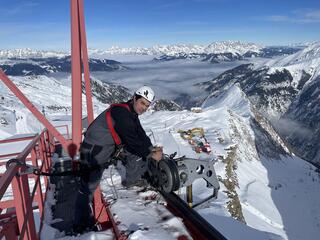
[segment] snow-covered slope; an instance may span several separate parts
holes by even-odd
[[[285,143],[265,118],[257,112],[244,91],[237,84],[227,88],[221,93],[207,99],[200,114],[187,111],[149,111],[142,116],[142,123],[154,143],[163,145],[165,153],[170,154],[177,151],[179,156],[184,155],[195,158],[207,158],[215,160],[215,167],[221,183],[221,189],[217,200],[208,202],[197,209],[201,214],[229,239],[290,239],[294,240],[303,239],[306,235],[310,240],[318,238],[320,231],[320,207],[318,201],[320,197],[319,184],[319,175],[313,166],[292,155]],[[70,114],[71,92],[70,87],[70,79],[59,80],[45,76],[13,77],[12,79],[41,111],[43,106],[46,114],[51,120],[59,115]],[[1,97],[1,112],[11,130],[1,127],[1,137],[5,137],[16,132],[21,133],[38,131],[40,127],[30,114],[1,83],[0,93]],[[178,129],[188,130],[195,127],[203,127],[207,139],[210,143],[213,151],[209,156],[205,153],[198,154],[194,152],[188,143],[179,136]],[[101,112],[107,105],[100,102],[99,97],[100,89],[113,96],[114,92],[108,90],[107,86],[96,80],[94,86],[94,107],[95,113]],[[208,196],[213,191],[207,189],[204,181],[198,179],[194,184],[194,199],[195,203]],[[139,232],[139,236],[149,240],[147,233]]]
[[[310,75],[310,81],[320,75],[320,42],[316,42],[304,49],[294,54],[269,61],[264,64],[269,67],[271,72],[275,69],[280,69],[285,68],[290,72],[293,77],[295,83],[298,85],[302,74],[304,72]],[[259,67],[259,65],[256,66]]]
[[[290,105],[304,90],[303,88],[306,87],[314,81],[317,81],[317,77],[320,75],[320,43],[316,43],[294,54],[287,56],[274,59],[267,61],[261,61],[255,64],[245,64],[225,72],[210,81],[198,85],[211,93],[212,96],[226,89],[233,84],[239,82],[242,88],[246,93],[260,109],[274,116],[285,113],[288,109]]]
[[[14,77],[10,78],[16,85],[38,109],[41,112],[50,117],[54,118],[55,115],[71,115],[71,82],[70,77],[60,80],[47,76],[40,75],[36,76]],[[14,134],[40,132],[43,126],[35,119],[28,109],[24,107],[22,103],[14,96],[4,84],[0,80],[0,99],[1,103],[0,110],[0,138],[2,139]],[[112,102],[119,102],[128,99],[131,95],[125,87],[103,83],[97,79],[93,79],[92,82],[93,106],[96,114],[102,111]],[[83,115],[86,115],[86,109],[85,96],[84,93],[82,97],[83,103]]]
[[[227,71],[221,74],[212,80],[210,81],[198,84],[198,86],[209,92],[208,98],[218,95],[236,83],[239,83],[240,87],[246,94],[257,108],[266,115],[279,118],[288,108],[291,103],[297,95],[298,91],[294,85],[292,77],[289,71],[285,69],[281,69],[270,72],[268,67],[263,67],[256,69],[253,64],[244,64]]]
[[[235,83],[239,83],[239,85],[257,109],[270,119],[274,119],[274,123],[277,128],[292,146],[295,151],[301,156],[314,163],[320,164],[319,152],[320,130],[319,121],[320,123],[319,102],[320,66],[320,43],[317,42],[294,54],[287,56],[251,64],[244,64],[223,73],[210,81],[199,84],[197,85],[210,93],[208,98],[215,96],[226,90]]]
[[[254,110],[250,102],[238,86],[234,86],[221,95],[207,100],[201,113],[194,113],[186,111],[178,112],[158,112],[148,113],[141,119],[147,130],[152,129],[155,143],[164,145],[164,150],[168,155],[177,150],[179,156],[185,155],[189,157],[216,159],[215,167],[220,180],[221,189],[217,200],[204,205],[198,211],[210,222],[229,239],[302,239],[306,236],[310,239],[317,239],[320,232],[320,206],[317,200],[320,196],[319,187],[320,182],[319,175],[313,166],[291,154],[285,143],[265,118]],[[196,154],[181,136],[176,132],[180,129],[187,130],[195,127],[203,127],[207,138],[213,150],[212,155]],[[199,201],[209,195],[210,191],[206,189],[204,180],[197,180],[194,186],[194,202]],[[267,235],[261,235],[257,238],[246,236],[245,224]],[[240,229],[232,228],[230,224],[231,217],[240,221]]]
[[[289,101],[286,110],[280,120],[279,126],[279,130],[286,137],[288,142],[292,145],[299,155],[312,162],[320,166],[320,144],[320,123],[319,93],[320,83],[320,42],[316,42],[301,51],[289,56],[267,62],[266,65],[270,68],[269,72],[273,72],[286,69],[285,70],[289,71],[292,77],[292,85],[296,93],[294,98]],[[289,131],[288,125],[292,127]],[[284,122],[288,122],[288,124],[284,124]]]

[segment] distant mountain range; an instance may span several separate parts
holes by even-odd
[[[71,60],[70,56],[65,56],[63,57],[52,57],[30,58],[12,58],[0,60],[0,68],[2,68],[7,75],[16,76],[42,75],[44,75],[55,72],[71,72]],[[90,71],[111,71],[115,70],[126,69],[121,63],[113,60],[99,59],[89,58],[89,67]]]
[[[273,122],[278,131],[285,140],[291,144],[293,150],[300,156],[320,166],[320,104],[319,100],[320,92],[320,43],[313,43],[306,47],[302,46],[286,47],[264,47],[253,44],[245,44],[238,42],[223,42],[211,44],[205,47],[197,45],[175,45],[154,47],[152,53],[168,52],[157,60],[197,58],[201,61],[209,61],[213,63],[224,61],[233,61],[251,57],[260,57],[266,60],[241,65],[227,71],[209,81],[196,85],[207,93],[206,99],[199,100],[190,95],[179,95],[173,101],[159,102],[153,106],[155,110],[179,110],[183,107],[187,107],[204,104],[220,95],[234,85],[238,85],[241,90],[248,98],[256,109],[266,117]],[[62,54],[55,56],[53,52],[28,51],[0,52],[0,66],[8,75],[17,76],[46,75],[53,72],[71,72],[70,57]],[[100,102],[107,103],[127,98],[129,94],[125,88],[118,87],[114,90],[107,86],[108,91],[100,84],[93,82],[93,93]],[[99,58],[91,58],[89,64],[91,71],[109,71],[127,69],[120,62]],[[131,51],[122,50],[113,48],[112,54],[121,52],[125,54]],[[137,50],[134,54],[144,54],[142,48]],[[23,57],[30,54],[31,58]],[[19,54],[15,58],[13,53]],[[3,56],[12,56],[7,59]]]
[[[179,59],[196,59],[196,58],[213,63],[226,62],[230,62],[238,60],[244,60],[242,59],[257,57],[270,58],[278,56],[284,56],[292,54],[298,52],[303,48],[297,47],[289,47],[285,46],[273,47],[265,47],[261,48],[250,46],[252,47],[244,48],[238,50],[234,48],[227,48],[220,52],[216,51],[204,53],[188,53],[182,52],[166,54],[160,56],[155,58],[154,60],[159,61],[167,61]]]
[[[202,45],[188,45],[184,44],[176,45],[159,45],[148,48],[125,48],[113,47],[107,50],[97,50],[89,49],[90,56],[89,65],[91,71],[111,71],[115,70],[126,69],[120,62],[105,59],[106,55],[111,59],[113,54],[133,55],[153,55],[155,61],[167,61],[179,59],[198,59],[202,61],[207,61],[211,63],[230,62],[255,57],[266,57],[271,58],[277,56],[289,55],[297,52],[301,50],[302,46],[294,47],[265,47],[252,43],[244,43],[237,41],[225,41],[221,42],[215,42],[206,46]],[[42,75],[54,72],[71,72],[71,65],[70,56],[68,53],[49,51],[40,51],[29,49],[15,49],[13,50],[0,50],[0,67],[9,75],[15,76],[32,75]]]
[[[158,45],[148,48],[136,47],[138,48],[127,48],[113,47],[109,49],[105,50],[90,50],[91,55],[118,54],[143,55],[152,55],[156,56],[169,55],[173,56],[179,54],[194,54],[198,55],[201,54],[224,53],[229,52],[236,53],[240,53],[242,54],[248,51],[254,51],[252,52],[258,51],[263,47],[253,43],[243,43],[239,41],[223,41],[221,42],[214,42],[208,45],[200,45],[184,44],[162,45]]]
[[[280,46],[268,47],[252,43],[246,43],[238,41],[223,41],[221,42],[214,42],[208,45],[177,44],[167,45],[156,45],[148,48],[142,47],[123,48],[115,46],[105,50],[97,49],[89,49],[88,52],[91,57],[100,57],[106,55],[113,55],[117,54],[124,55],[149,55],[160,56],[164,55],[173,56],[177,54],[193,54],[197,55],[206,54],[213,54],[230,53],[243,55],[247,53],[255,54],[261,52],[263,48],[272,49],[282,49],[300,49],[310,45],[311,43],[286,46]],[[33,50],[28,48],[24,49],[0,50],[0,58],[40,58],[57,57],[59,58],[69,56],[71,52],[45,51]],[[271,53],[273,57],[276,53]],[[265,56],[268,53],[264,53]]]

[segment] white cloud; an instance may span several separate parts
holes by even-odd
[[[288,16],[280,15],[270,15],[272,16],[267,16],[266,19],[268,21],[277,22],[281,22],[290,21],[290,18]]]
[[[320,10],[318,9],[301,9],[294,11],[291,15],[293,16],[285,15],[274,15],[266,16],[264,19],[264,20],[274,22],[282,22],[301,23],[315,23],[320,22]]]
[[[33,9],[39,5],[39,3],[35,1],[29,1],[20,3],[19,4],[15,4],[14,6],[8,6],[5,8],[0,9],[0,14],[5,16],[16,15],[32,11]]]
[[[200,96],[205,93],[197,87],[193,86],[193,84],[211,80],[216,76],[227,69],[228,69],[239,64],[238,62],[234,63],[224,63],[215,65],[205,62],[201,62],[198,60],[174,60],[176,61],[160,62],[155,62],[123,63],[132,69],[128,71],[119,71],[99,73],[93,73],[96,77],[103,81],[124,85],[132,91],[144,84],[151,86],[157,92],[157,98],[160,98],[164,96],[168,99],[175,99],[180,94],[186,94],[192,96]]]
[[[300,22],[320,22],[320,10],[313,10],[303,13],[303,18],[301,19],[297,19],[300,20]]]

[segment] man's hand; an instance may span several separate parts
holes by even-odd
[[[157,147],[159,146],[155,147],[154,147],[152,151],[151,156],[154,160],[159,161],[162,159],[163,153],[163,147]]]

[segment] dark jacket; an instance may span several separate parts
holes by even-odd
[[[129,105],[130,111],[125,107],[115,106],[111,108],[111,115],[113,122],[114,129],[120,138],[125,149],[129,152],[145,159],[150,153],[152,146],[150,139],[146,134],[140,123],[139,119],[133,108],[133,101],[131,100],[125,103]],[[81,161],[93,165],[99,164],[100,165],[109,162],[115,150],[115,143],[106,122],[106,113],[107,109],[100,114],[90,125],[86,131],[84,140],[81,146]]]

